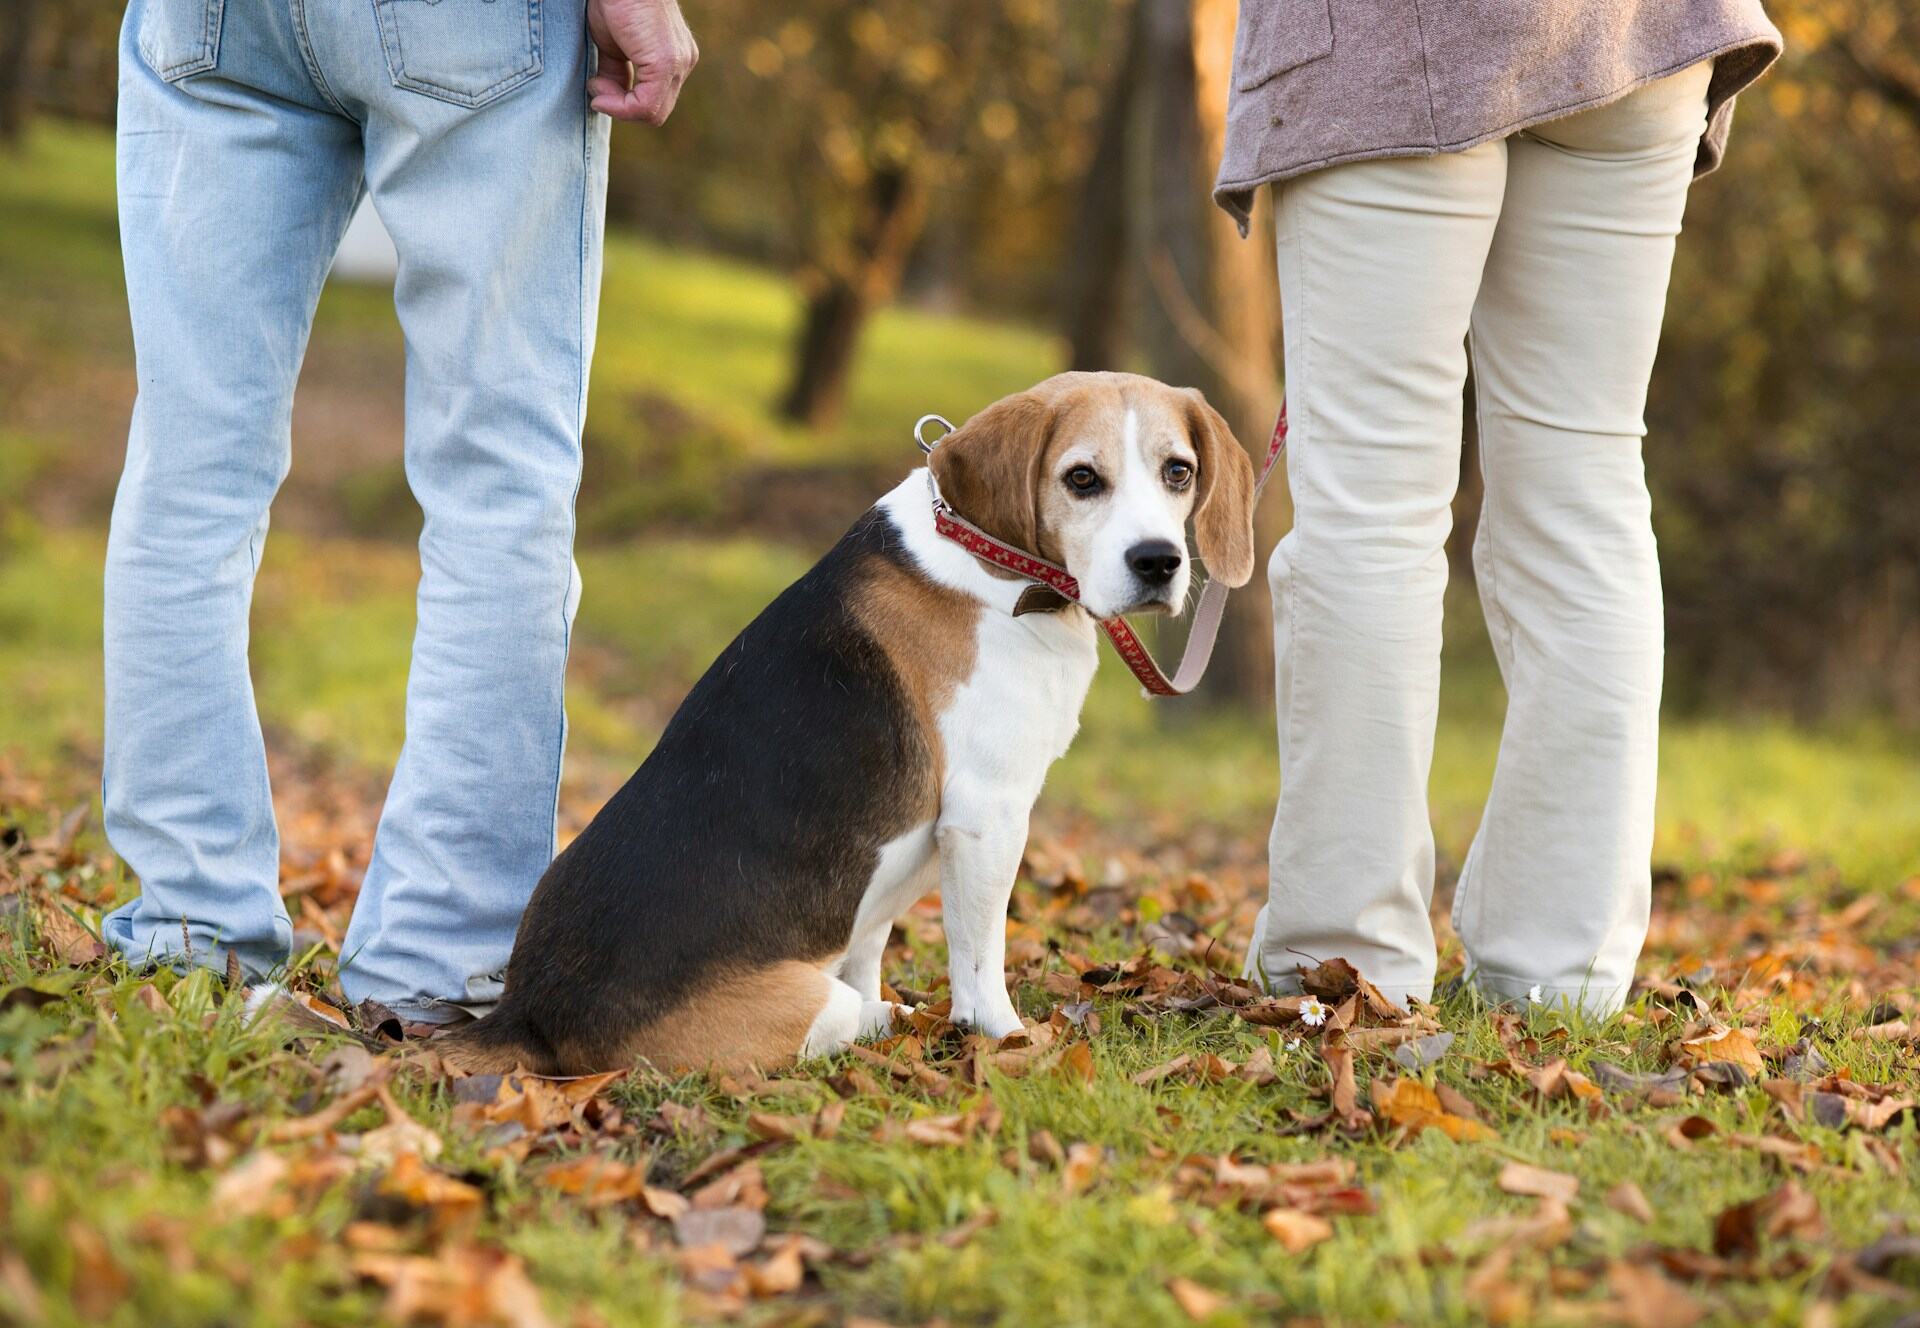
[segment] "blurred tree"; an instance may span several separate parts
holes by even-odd
[[[727,33],[701,71],[702,97],[725,109],[699,129],[716,158],[752,175],[759,199],[777,207],[806,303],[781,413],[810,427],[830,423],[839,412],[860,332],[869,314],[896,294],[932,208],[956,209],[971,220],[1011,216],[1072,172],[1099,100],[1089,89],[1112,0],[963,0],[854,4],[841,0],[805,0],[770,11],[742,0],[716,0],[700,15],[703,29]]]
[[[1920,22],[1901,0],[1775,0],[1768,8],[1787,35],[1788,54],[1742,103],[1726,169],[1694,190],[1676,268],[1661,359],[1650,400],[1648,457],[1669,592],[1670,691],[1682,702],[1742,697],[1779,708],[1920,716],[1920,263]]]
[[[0,10],[0,142],[16,142],[23,131],[30,102],[33,41],[40,9],[39,0],[10,0],[4,10]]]

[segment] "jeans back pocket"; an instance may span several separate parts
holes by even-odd
[[[157,76],[170,83],[217,67],[224,6],[224,0],[147,0],[142,4],[136,41],[142,57]]]
[[[465,107],[478,107],[491,103],[539,74],[542,66],[540,0],[373,0],[391,78],[395,86]]]

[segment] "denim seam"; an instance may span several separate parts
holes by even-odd
[[[576,342],[576,398],[574,434],[577,465],[574,488],[568,504],[568,574],[560,605],[562,650],[561,663],[562,707],[555,754],[551,821],[556,837],[567,731],[565,708],[565,676],[570,650],[572,624],[566,607],[573,596],[576,562],[572,547],[577,528],[577,500],[584,469],[584,428],[587,387],[587,297],[589,232],[591,224],[589,198],[593,173],[593,112],[584,109],[580,117],[581,137],[576,295],[577,303]]]
[[[306,0],[290,0],[290,10],[301,55],[315,89],[334,110],[343,116],[353,118],[335,94],[319,65],[317,56],[312,47],[311,34],[306,15]]]

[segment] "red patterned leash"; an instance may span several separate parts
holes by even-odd
[[[1204,675],[1215,646],[1230,588],[1210,578],[1201,591],[1182,658],[1171,679],[1161,668],[1122,615],[1098,620],[1121,658],[1149,695],[1166,697],[1188,694]],[[940,494],[929,467],[928,475],[936,532],[977,557],[1051,589],[1072,603],[1081,603],[1078,581],[1066,569],[999,540],[955,513]],[[1253,491],[1256,504],[1286,446],[1288,431],[1287,411],[1283,402],[1270,438],[1267,454]],[[926,425],[937,422],[950,434],[956,427],[939,415],[927,415],[915,423],[914,438],[928,455],[940,440],[930,443],[921,436]]]

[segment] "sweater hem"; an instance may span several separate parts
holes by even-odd
[[[1775,62],[1783,49],[1778,41],[1764,36],[1747,36],[1709,49],[1635,79],[1594,97],[1553,107],[1469,137],[1443,143],[1401,144],[1342,153],[1275,168],[1233,181],[1217,181],[1212,194],[1214,202],[1234,219],[1244,239],[1249,231],[1254,190],[1335,165],[1368,160],[1442,155],[1464,151],[1540,124],[1610,104],[1643,87],[1707,60],[1717,60],[1742,50],[1765,54],[1736,85],[1724,90],[1708,106],[1709,123],[1720,108],[1756,81]],[[1695,178],[1709,173],[1721,163],[1718,153],[1695,170]]]

